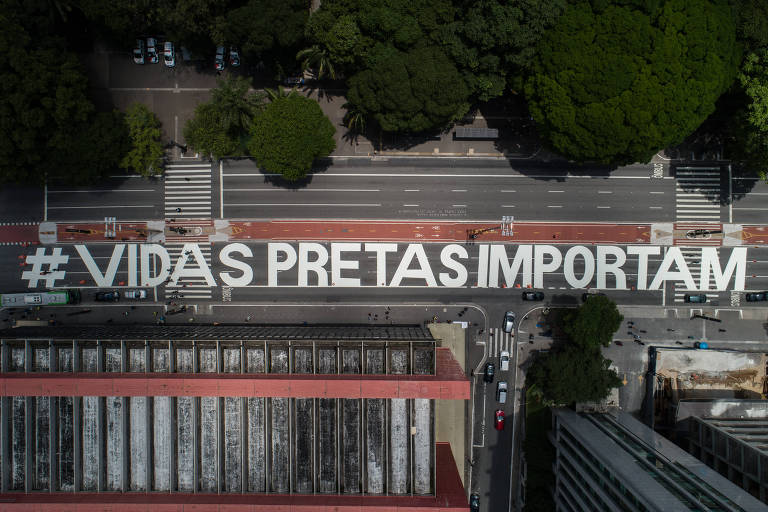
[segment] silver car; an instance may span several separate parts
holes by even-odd
[[[514,312],[507,311],[504,316],[502,328],[505,333],[510,333],[513,331],[515,322],[515,316]]]
[[[164,50],[163,54],[164,58],[164,62],[167,67],[171,68],[175,67],[175,56],[174,47],[172,42],[164,42]]]
[[[157,50],[157,43],[155,38],[150,37],[146,39],[146,49],[147,57],[150,63],[155,64],[159,62],[159,58]]]
[[[145,64],[145,43],[143,39],[136,39],[136,46],[133,50],[132,54],[133,56],[133,60],[135,64]]]

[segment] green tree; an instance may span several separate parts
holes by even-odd
[[[194,117],[187,122],[184,129],[184,136],[187,143],[199,153],[217,158],[228,156],[239,156],[245,154],[247,141],[254,118],[263,108],[264,94],[250,91],[250,79],[242,77],[234,78],[228,74],[217,81],[217,88],[211,89],[211,100],[196,107]]]
[[[320,80],[327,76],[332,79],[336,79],[336,75],[333,63],[330,59],[329,53],[326,49],[316,45],[310,47],[302,50],[297,55],[297,60],[301,61],[301,66],[303,71],[311,70],[315,70],[316,76]]]
[[[619,387],[622,383],[615,371],[609,369],[611,361],[603,357],[598,347],[585,348],[575,345],[568,345],[563,349],[543,354],[536,358],[526,374],[526,386],[535,386],[541,393],[543,400],[558,405],[568,405],[576,402],[599,401],[605,398],[613,387]]]
[[[609,346],[615,333],[620,327],[623,317],[619,312],[615,303],[605,296],[595,295],[589,297],[579,308],[569,311],[562,316],[562,330],[578,345],[585,348],[592,347]]]
[[[161,137],[160,122],[156,115],[152,112],[143,103],[133,103],[127,110],[126,117],[131,143],[131,149],[123,159],[121,163],[122,167],[146,176],[161,174],[163,170],[163,147],[160,139]]]
[[[554,26],[540,41],[533,74],[526,84],[525,90],[533,117],[554,149],[575,160],[621,164],[649,160],[659,149],[679,142],[701,124],[714,109],[715,102],[733,81],[742,50],[735,40],[735,26],[726,0],[668,0],[659,2],[628,2],[623,5],[602,2],[569,4]]]
[[[256,160],[260,167],[267,172],[280,174],[289,181],[295,181],[305,176],[316,159],[328,156],[335,147],[335,128],[323,112],[317,102],[294,92],[286,97],[279,98],[267,105],[263,113],[255,119],[252,130],[252,137],[248,146],[250,153]]]
[[[456,68],[440,49],[435,47],[422,47],[405,54],[393,49],[382,52],[372,68],[359,73],[350,79],[349,102],[361,111],[373,116],[384,131],[397,132],[419,132],[440,127],[462,116],[468,111],[470,103],[470,91]]]

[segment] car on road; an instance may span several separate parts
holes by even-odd
[[[543,292],[529,291],[524,291],[522,294],[522,299],[525,301],[543,301],[545,296]]]
[[[502,326],[503,331],[506,333],[510,333],[514,329],[515,317],[515,312],[507,311],[504,316]]]
[[[124,297],[127,299],[134,299],[139,300],[144,299],[148,296],[146,290],[136,289],[138,290],[128,290],[124,292]]]
[[[117,291],[110,291],[106,292],[97,292],[95,296],[95,301],[103,301],[107,302],[110,301],[115,302],[119,301],[120,297],[120,293]]]
[[[509,365],[510,356],[508,351],[504,350],[500,352],[500,370],[503,371],[508,371]]]
[[[239,51],[234,47],[230,47],[229,52],[229,60],[230,66],[235,67],[239,67],[240,65],[240,60]]]
[[[136,39],[136,45],[132,52],[134,64],[145,64],[145,43],[143,39]]]
[[[155,38],[150,37],[146,39],[146,50],[147,58],[151,64],[155,64],[159,62],[159,58],[157,50],[157,43]]]
[[[172,42],[165,41],[164,46],[164,53],[163,51],[164,58],[164,62],[166,67],[173,68],[176,64],[175,59],[175,55],[174,46]]]
[[[493,383],[495,374],[495,365],[489,361],[485,366],[483,377],[483,380],[487,383]]]
[[[768,291],[764,291],[760,292],[755,292],[747,293],[745,296],[747,302],[759,302],[768,301]]]
[[[495,418],[494,425],[495,429],[500,431],[504,429],[505,419],[505,414],[503,410],[500,409],[495,411]]]
[[[589,299],[593,297],[600,296],[607,296],[603,293],[596,292],[598,293],[586,293],[582,294],[582,302],[586,302]]]
[[[506,381],[499,381],[497,384],[497,388],[496,397],[498,402],[502,404],[506,402],[507,392],[508,389]]]
[[[300,76],[295,76],[291,77],[288,77],[283,80],[284,85],[289,86],[294,86],[303,85],[305,82],[304,78]]]
[[[218,46],[216,50],[215,59],[215,67],[216,71],[224,71],[226,63],[225,62],[225,50],[224,46]]]
[[[684,294],[684,303],[703,303],[707,302],[707,298],[706,294]]]
[[[480,499],[478,494],[474,493],[473,492],[470,496],[469,501],[470,512],[479,512],[480,506]]]

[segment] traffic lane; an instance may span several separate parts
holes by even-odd
[[[768,217],[768,207],[765,206],[768,199],[768,185],[761,180],[754,183],[753,189],[743,194],[734,193],[732,204],[730,208],[733,216],[732,222],[742,224],[765,224]],[[738,187],[738,182],[734,184]]]
[[[116,217],[120,220],[147,220],[163,218],[163,179],[147,179],[139,177],[112,177],[99,186],[91,187],[52,186],[48,188],[47,199],[48,220],[54,221],[101,220],[106,216]]]
[[[524,219],[581,221],[588,220],[613,221],[628,221],[639,218],[649,221],[669,221],[675,218],[673,181],[636,177],[608,181],[608,177],[574,177],[559,183],[551,183],[512,173],[489,175],[475,173],[415,174],[398,175],[396,181],[391,174],[368,171],[353,176],[345,173],[317,173],[305,182],[288,187],[268,179],[260,173],[234,172],[229,165],[224,174],[225,217],[236,218],[350,218],[457,218],[494,219],[504,215],[513,215]]]
[[[214,67],[214,54],[210,55],[210,68],[206,66],[207,61],[184,61],[180,45],[175,44],[176,65],[173,69],[165,66],[161,56],[160,61],[156,64],[149,64],[139,65],[132,63],[131,48],[125,48],[125,53],[110,53],[108,60],[108,85],[100,82],[100,86],[117,90],[129,88],[185,88],[208,89],[215,88],[217,76]],[[104,71],[103,66],[98,74],[102,75]],[[162,46],[158,49],[162,53]]]
[[[9,184],[4,184],[0,189],[0,204],[4,205],[0,211],[0,222],[39,222],[44,220],[44,187],[35,187],[21,186]]]

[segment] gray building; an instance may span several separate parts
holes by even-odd
[[[596,511],[600,510],[649,511],[766,511],[765,505],[685,451],[626,413],[608,414],[578,413],[569,409],[553,409],[553,425],[551,440],[556,449],[554,498],[558,511]]]
[[[720,473],[764,502],[768,503],[768,418],[703,418],[694,416],[689,419],[689,451],[695,456]]]

